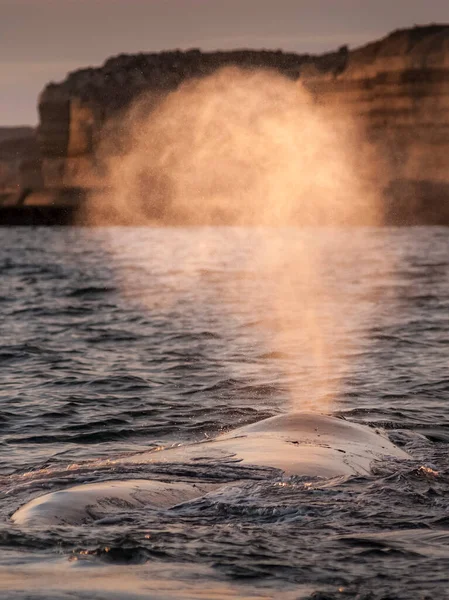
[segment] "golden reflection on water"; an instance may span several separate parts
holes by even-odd
[[[285,600],[299,600],[313,592],[312,588],[304,586],[285,586],[284,590],[270,588],[269,584],[237,584],[220,578],[215,571],[206,566],[169,563],[148,563],[144,565],[131,565],[97,566],[85,558],[81,559],[42,562],[38,561],[21,566],[0,567],[0,592],[31,591],[35,594],[47,593],[48,600],[62,593],[85,593],[92,594],[91,598],[118,597],[122,600],[150,597],[154,600],[197,600],[201,598],[208,600],[222,600],[238,598],[242,600],[265,600],[276,597]],[[88,555],[88,551],[81,551],[80,555]]]

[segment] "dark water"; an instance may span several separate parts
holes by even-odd
[[[330,285],[343,286],[345,302],[340,318],[357,313],[350,333],[357,341],[340,360],[351,363],[331,412],[357,422],[385,428],[392,440],[412,454],[413,460],[376,463],[371,477],[341,478],[327,481],[286,478],[270,470],[219,464],[195,469],[186,465],[121,465],[120,456],[164,445],[198,440],[289,409],[288,389],[292,379],[310,403],[319,377],[301,358],[269,347],[260,314],[271,286],[246,260],[253,246],[261,243],[260,233],[225,230],[89,230],[55,229],[3,229],[0,250],[0,485],[0,598],[322,598],[397,599],[449,597],[449,367],[449,229],[425,228],[340,232],[332,238],[342,271],[330,270]],[[9,522],[11,513],[32,497],[77,483],[135,477],[245,483],[171,510],[136,510],[118,513],[108,524],[46,530],[22,530]],[[208,252],[197,251],[208,237]],[[258,302],[244,302],[250,294]]]

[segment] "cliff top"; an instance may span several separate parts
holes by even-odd
[[[392,57],[404,58],[404,68],[413,66],[410,60],[419,61],[420,57],[439,55],[449,57],[449,24],[431,24],[395,31],[383,38],[350,51],[346,47],[322,55],[298,54],[276,50],[244,50],[203,52],[198,49],[165,51],[157,53],[123,54],[108,59],[102,66],[85,68],[68,74],[67,78],[61,83],[50,83],[44,90],[40,99],[41,103],[77,97],[87,102],[92,102],[109,112],[124,107],[140,93],[147,90],[163,93],[175,89],[187,78],[204,76],[221,67],[235,65],[245,68],[268,68],[275,69],[294,79],[304,76],[321,76],[352,75]]]
[[[193,49],[186,51],[175,50],[156,53],[124,54],[108,59],[101,67],[81,69],[68,74],[67,78],[61,83],[50,83],[43,91],[40,102],[73,97],[78,97],[87,102],[92,101],[110,109],[115,109],[123,107],[141,91],[150,90],[163,93],[177,88],[186,78],[206,76],[221,67],[235,65],[245,68],[267,68],[274,69],[295,80],[299,77],[304,64],[313,62],[318,68],[327,70],[329,66],[344,64],[347,49],[342,47],[339,51],[315,57],[308,54],[302,55],[275,50],[243,50],[208,52],[203,52],[198,49]]]
[[[380,58],[390,56],[405,57],[410,54],[421,55],[423,56],[434,53],[447,52],[449,49],[449,24],[433,24],[422,26],[416,26],[410,29],[399,29],[394,31],[383,38],[352,50],[350,53],[351,61],[356,61],[360,63],[371,63]]]

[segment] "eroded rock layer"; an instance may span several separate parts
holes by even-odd
[[[449,76],[449,26],[434,25],[395,32],[383,39],[348,53],[345,68],[339,73],[310,73],[304,80],[319,102],[336,106],[347,111],[360,122],[370,140],[378,146],[386,159],[390,184],[386,191],[387,215],[392,222],[449,222]]]

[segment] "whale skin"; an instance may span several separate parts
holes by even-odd
[[[131,464],[186,463],[217,462],[259,466],[277,469],[287,475],[329,478],[338,476],[369,475],[373,461],[389,457],[400,459],[410,459],[409,455],[391,442],[384,434],[366,426],[353,423],[344,419],[313,413],[291,413],[270,418],[225,433],[212,440],[123,457],[116,461],[121,465]],[[105,481],[74,486],[33,499],[15,512],[11,518],[16,525],[45,527],[59,525],[75,525],[86,524],[106,518],[118,510],[147,507],[165,509],[203,496],[227,484],[218,484],[175,482],[168,483],[157,480],[134,479]]]

